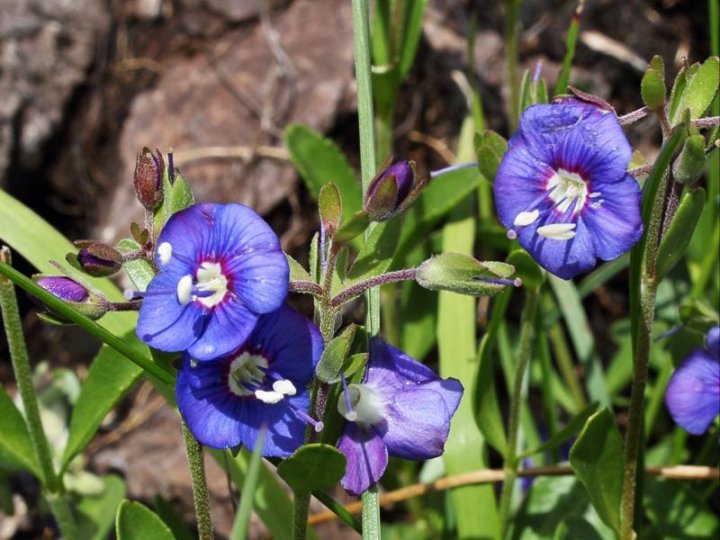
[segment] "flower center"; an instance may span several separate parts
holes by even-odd
[[[210,262],[206,261],[201,264],[196,273],[196,280],[195,284],[191,274],[184,275],[178,282],[177,289],[177,298],[180,303],[185,305],[192,301],[198,301],[208,308],[214,307],[223,301],[228,291],[228,278],[223,274],[221,264],[216,262]]]
[[[248,396],[252,395],[257,391],[253,388],[262,387],[266,374],[261,368],[268,368],[268,361],[264,357],[257,355],[253,355],[248,352],[244,352],[231,362],[228,377],[228,386],[233,393],[239,396]]]
[[[349,421],[370,425],[376,424],[384,418],[385,414],[385,407],[373,389],[363,384],[351,384],[346,386],[343,397],[338,400],[338,412]]]
[[[579,175],[560,168],[550,179],[547,185],[546,189],[550,198],[553,202],[560,213],[564,213],[574,205],[573,209],[573,213],[579,212],[584,206],[587,196],[587,185],[584,179]]]

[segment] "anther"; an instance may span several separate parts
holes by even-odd
[[[537,228],[537,234],[545,238],[556,240],[568,240],[574,238],[576,234],[574,230],[576,227],[576,223],[557,223],[548,225]]]
[[[297,392],[296,388],[291,381],[285,379],[280,380],[273,381],[272,387],[274,391],[279,393],[283,395],[294,396]]]
[[[181,278],[178,282],[177,287],[177,296],[178,302],[182,305],[187,305],[191,300],[193,289],[193,282],[192,275],[188,274]]]
[[[166,265],[170,260],[172,256],[172,245],[168,242],[163,242],[158,246],[157,251],[160,261],[161,265]]]

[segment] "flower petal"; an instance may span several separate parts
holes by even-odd
[[[439,376],[430,369],[408,355],[379,338],[373,337],[369,345],[369,357],[368,368],[363,383],[371,387],[380,398],[385,401],[391,400],[395,394],[405,389],[427,382],[439,380]]]
[[[231,448],[241,444],[253,451],[262,426],[268,427],[262,456],[287,457],[303,443],[305,424],[292,410],[292,406],[306,411],[310,403],[308,393],[302,389],[298,395],[275,404],[262,403],[252,396],[241,397],[231,392],[227,383],[229,363],[226,359],[210,362],[204,362],[192,367],[190,357],[186,355],[176,383],[176,396],[178,407],[190,430],[201,443],[214,448]]]
[[[625,175],[624,181],[613,183],[598,183],[592,184],[592,191],[600,194],[597,198],[589,200],[582,212],[582,219],[586,225],[592,237],[595,255],[604,260],[613,260],[629,250],[642,236],[643,226],[640,210],[640,191],[637,181],[629,175]]]
[[[521,230],[518,237],[520,243],[533,257],[540,265],[552,273],[564,279],[570,279],[578,274],[589,270],[597,264],[594,249],[593,240],[583,220],[578,220],[574,230],[575,236],[568,240],[558,240],[541,236],[536,232],[539,227],[565,222],[552,211],[539,220]]]
[[[690,433],[698,435],[704,433],[720,412],[720,362],[705,350],[699,349],[690,354],[685,363],[675,371],[668,384],[665,397],[666,404],[671,415],[677,424]]]
[[[711,354],[716,360],[720,361],[720,326],[713,326],[708,332],[706,339],[706,345]]]
[[[269,225],[254,211],[250,208],[241,204],[233,204],[217,205],[216,220],[214,228],[213,247],[220,253],[226,253],[232,256],[247,254],[255,251],[264,252],[279,252],[281,249],[278,237]]]
[[[158,246],[164,243],[170,244],[172,251],[169,261],[166,266],[161,264],[159,253],[156,251],[155,258],[156,262],[161,269],[174,266],[179,263],[188,268],[188,273],[195,270],[195,266],[201,261],[210,249],[211,232],[215,219],[215,215],[218,205],[208,203],[194,205],[172,215],[161,231],[156,244]]]
[[[178,302],[175,292],[179,280],[182,276],[174,270],[166,270],[160,272],[151,282],[148,287],[148,293],[160,293],[156,295],[150,294],[143,300],[136,328],[136,334],[143,342],[156,349],[171,352],[184,350],[191,346],[203,332],[206,319],[204,310],[192,302],[186,305],[182,305]]]
[[[314,367],[317,363],[323,350],[323,341],[318,327],[311,321],[303,315],[287,305],[283,305],[280,309],[260,317],[252,334],[246,343],[245,348],[252,352],[261,350],[264,357],[272,359],[270,366],[272,370],[295,383],[305,384],[311,380],[314,374]]]
[[[228,260],[226,264],[226,270],[231,281],[229,286],[231,290],[247,308],[259,315],[276,310],[282,305],[287,296],[289,280],[289,265],[283,252],[279,250],[273,251],[254,251],[240,255]]]
[[[188,353],[196,360],[209,361],[228,354],[242,346],[254,328],[257,321],[258,316],[249,310],[241,303],[232,299],[230,299],[205,312],[207,321],[203,332],[193,344],[187,348]],[[204,308],[196,308],[202,311]]]
[[[386,432],[381,434],[390,455],[415,460],[427,459],[441,455],[450,429],[450,419],[458,405],[462,392],[462,386],[455,378],[442,381],[437,381],[416,387],[397,394],[392,402],[387,405],[385,420]],[[383,428],[377,425],[378,432]],[[454,407],[449,410],[448,405]]]
[[[347,462],[345,474],[341,481],[341,485],[352,495],[358,495],[365,491],[372,485],[378,482],[386,470],[388,462],[388,453],[381,437],[373,429],[365,430],[353,423],[348,422],[338,444],[338,449],[345,455]]]

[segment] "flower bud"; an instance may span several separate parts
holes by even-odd
[[[365,209],[371,221],[386,221],[405,209],[411,200],[409,199],[415,182],[415,163],[411,161],[400,161],[379,173],[371,182],[365,198]]]
[[[66,260],[74,267],[94,277],[105,277],[113,274],[121,269],[122,256],[117,250],[110,246],[99,242],[91,241],[79,241],[74,243],[81,248],[77,254],[70,253],[66,256]]]
[[[94,320],[98,319],[104,315],[108,309],[108,303],[106,299],[100,295],[89,291],[81,284],[71,278],[64,276],[51,276],[39,275],[33,277],[34,281],[41,287],[55,296],[77,311]],[[62,324],[70,322],[60,315],[50,310],[47,310],[43,318],[50,322]]]
[[[663,61],[661,57],[656,55],[651,61],[641,81],[641,95],[644,103],[652,110],[662,114],[665,106],[666,93],[665,78],[665,70]]]
[[[165,170],[165,165],[162,155],[158,149],[152,151],[148,148],[144,148],[142,154],[137,155],[136,166],[134,176],[134,186],[137,198],[144,207],[149,210],[157,208],[163,202],[163,181]]]
[[[523,282],[519,279],[510,279],[515,272],[515,268],[509,264],[492,261],[479,261],[466,254],[447,252],[431,258],[422,263],[417,269],[416,280],[422,287],[432,290],[447,290],[466,295],[475,296],[490,296],[500,293],[507,285],[521,286]]]
[[[694,182],[699,178],[703,171],[706,163],[705,148],[705,138],[701,135],[697,134],[688,136],[680,153],[674,162],[672,168],[674,179],[678,182],[684,184],[690,184]]]

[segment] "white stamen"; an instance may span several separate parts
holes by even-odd
[[[283,394],[273,391],[258,390],[254,392],[256,398],[261,401],[268,404],[275,404],[279,402],[284,398]]]
[[[182,305],[186,305],[190,302],[192,293],[193,286],[193,282],[192,277],[189,273],[181,278],[178,282],[177,287],[177,296],[178,302]]]
[[[253,394],[253,391],[247,388],[245,384],[257,387],[262,385],[265,378],[265,373],[261,368],[268,368],[268,362],[264,357],[257,355],[253,355],[248,352],[244,352],[231,362],[228,375],[228,386],[233,393],[240,396],[248,396]]]
[[[574,213],[580,212],[584,206],[587,195],[587,183],[581,176],[576,173],[570,172],[560,168],[550,179],[546,187],[547,193],[550,198],[557,206],[557,212],[564,213],[572,207]]]
[[[508,239],[513,240],[517,238],[517,232],[512,229],[508,230],[506,235]]]
[[[537,234],[545,238],[556,240],[565,240],[572,239],[577,234],[573,231],[576,227],[576,223],[556,223],[539,227],[537,230]]]
[[[343,395],[338,401],[338,410],[342,416],[348,420],[363,424],[372,425],[381,421],[385,415],[385,407],[375,392],[371,388],[364,384],[350,384],[346,389],[350,398],[352,410],[348,411],[346,402]]]
[[[291,381],[285,379],[273,381],[272,387],[274,391],[284,395],[294,396],[297,392],[296,388]]]
[[[228,281],[222,271],[222,267],[220,263],[206,261],[201,264],[196,273],[198,291],[213,291],[214,294],[207,296],[199,296],[195,299],[209,308],[216,306],[223,300],[227,292],[227,285]]]
[[[161,265],[166,265],[170,260],[172,256],[172,245],[167,242],[163,242],[158,246],[157,251],[160,261]]]
[[[600,208],[603,204],[604,203],[604,199],[601,199],[591,204],[590,206],[594,209]]]
[[[125,289],[123,293],[123,298],[128,301],[130,301],[134,299],[134,291],[133,291],[130,289]]]
[[[515,218],[513,225],[516,227],[523,227],[531,224],[535,222],[538,218],[540,214],[536,208],[535,210],[528,212],[529,211],[520,212]]]
[[[601,196],[601,192],[593,192],[588,195],[589,198],[596,198]]]

